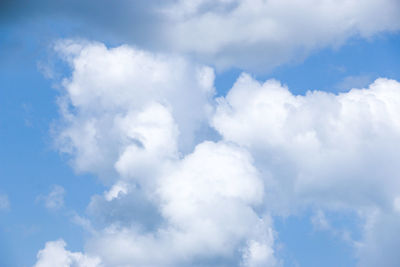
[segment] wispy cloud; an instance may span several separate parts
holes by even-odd
[[[10,209],[10,203],[7,195],[3,194],[0,194],[0,211],[5,211]]]
[[[37,201],[42,202],[47,209],[52,210],[57,210],[63,207],[64,205],[64,201],[65,191],[63,187],[58,185],[54,185],[48,195],[41,195],[37,197]]]
[[[359,89],[367,87],[369,84],[373,82],[373,79],[371,75],[358,75],[356,76],[348,76],[334,86],[334,90],[335,89],[339,92],[341,92],[352,89],[357,88]]]

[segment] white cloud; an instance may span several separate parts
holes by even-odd
[[[267,244],[254,241],[251,241],[243,257],[243,266],[256,267],[262,267],[277,266],[277,262],[275,258],[274,257],[274,252],[271,248],[271,244]]]
[[[54,131],[58,135],[59,149],[72,155],[73,165],[78,171],[89,171],[104,177],[111,173],[113,186],[101,196],[93,196],[87,212],[94,221],[89,227],[96,232],[87,244],[87,251],[101,257],[106,266],[174,266],[181,264],[203,264],[221,261],[237,264],[241,261],[241,251],[253,251],[252,244],[260,244],[256,254],[246,252],[246,259],[242,262],[249,262],[263,253],[262,261],[273,264],[275,260],[273,247],[274,239],[271,223],[267,213],[255,210],[263,201],[263,183],[253,165],[251,156],[244,150],[232,144],[205,142],[195,145],[205,138],[196,132],[201,128],[208,127],[208,121],[213,110],[212,104],[214,74],[212,69],[192,64],[180,58],[151,54],[126,46],[110,49],[101,44],[65,41],[58,43],[56,48],[72,66],[72,77],[64,81],[65,94],[59,102],[64,122]]]
[[[255,159],[255,165],[262,174],[268,175],[266,186],[266,205],[276,214],[295,214],[308,207],[315,207],[321,210],[328,209],[332,212],[347,212],[352,211],[366,221],[361,240],[355,241],[361,266],[372,266],[383,262],[385,266],[396,266],[399,262],[395,249],[398,245],[399,239],[390,233],[398,232],[398,197],[400,193],[400,168],[397,160],[400,156],[400,83],[394,80],[378,79],[366,89],[353,89],[346,93],[336,94],[314,91],[303,96],[291,94],[287,88],[276,81],[272,80],[261,83],[244,74],[238,80],[226,97],[218,99],[218,106],[212,123],[226,141],[234,142],[248,149]],[[312,219],[320,228],[331,229],[322,213]],[[354,242],[349,239],[348,233],[332,229],[334,234],[344,235],[346,241]]]
[[[3,194],[0,194],[0,211],[8,210],[10,207],[10,203],[7,195]]]
[[[277,190],[286,190],[285,194],[278,192],[280,197],[300,197],[305,201],[321,201],[336,205],[368,205],[372,202],[392,206],[393,197],[397,194],[399,167],[395,160],[399,156],[400,136],[400,84],[394,80],[379,79],[367,89],[353,90],[338,95],[316,91],[308,93],[304,96],[293,96],[288,89],[276,81],[270,80],[262,84],[254,80],[249,75],[242,75],[229,93],[226,98],[220,98],[216,114],[212,123],[225,139],[247,147],[255,157],[257,166],[266,172],[271,172],[276,179]]]
[[[60,150],[69,153],[76,170],[92,172],[105,179],[110,187],[103,195],[93,196],[88,208],[89,221],[81,221],[93,233],[86,246],[86,251],[101,258],[105,266],[142,266],[211,265],[278,266],[280,262],[275,255],[275,238],[271,216],[298,214],[305,208],[312,207],[320,210],[322,215],[313,219],[323,228],[331,228],[322,213],[328,208],[332,212],[353,211],[367,222],[357,249],[361,263],[367,260],[368,251],[377,256],[380,252],[373,247],[375,240],[379,240],[379,224],[395,229],[390,218],[397,218],[400,170],[396,160],[400,155],[400,84],[394,80],[378,79],[366,89],[354,89],[340,95],[317,91],[296,96],[277,81],[271,80],[261,83],[244,73],[225,97],[219,98],[213,108],[213,70],[176,57],[148,53],[126,46],[108,49],[103,44],[66,41],[58,44],[57,48],[73,68],[72,76],[63,82],[65,93],[59,102],[63,119],[55,130]],[[205,141],[199,130],[209,127],[209,121],[223,139],[216,142]],[[374,225],[366,211],[377,209],[379,216]],[[383,240],[390,250],[392,243]]]
[[[140,155],[141,161],[152,160],[156,157],[176,157],[177,149],[187,152],[193,149],[198,129],[206,124],[211,108],[209,102],[214,93],[213,81],[214,74],[211,68],[191,64],[179,57],[156,55],[126,46],[109,49],[98,43],[63,41],[56,44],[56,49],[70,63],[73,70],[72,77],[63,82],[66,94],[59,101],[64,121],[64,125],[54,130],[58,136],[58,144],[61,150],[74,155],[73,164],[76,170],[93,172],[102,177],[115,175],[114,164],[121,173],[131,172],[124,164],[125,160],[135,154]]]
[[[129,113],[123,117],[117,117],[115,120],[117,127],[129,138],[138,142],[127,145],[120,153],[119,158],[115,164],[115,168],[122,177],[136,177],[136,179],[145,179],[156,174],[156,170],[168,160],[176,159],[178,157],[177,144],[179,131],[169,110],[160,104],[151,104],[141,112],[136,114]]]
[[[112,43],[129,43],[147,50],[170,52],[193,55],[201,63],[214,64],[219,68],[235,66],[244,69],[264,72],[274,67],[288,62],[302,60],[311,52],[328,47],[338,47],[351,38],[370,38],[383,33],[400,30],[400,5],[398,0],[222,0],[173,0],[133,1],[121,1],[116,5],[104,0],[99,0],[97,6],[89,6],[86,1],[71,0],[61,3],[48,0],[38,0],[28,5],[20,0],[14,0],[11,10],[5,9],[11,20],[29,17],[30,14],[35,16],[50,15],[52,22],[55,18],[71,19],[73,25],[80,24],[79,33],[83,36],[89,36]],[[23,10],[23,16],[13,13]],[[111,20],[108,14],[116,14]]]
[[[127,190],[128,185],[127,184],[123,182],[119,182],[112,186],[110,190],[106,192],[105,193],[105,198],[107,201],[111,201],[114,199],[116,199],[128,193],[128,188]]]
[[[223,68],[233,66],[241,68],[263,71],[289,61],[301,59],[311,51],[326,47],[340,45],[353,36],[367,38],[384,31],[394,31],[400,29],[400,20],[398,15],[400,11],[400,3],[396,0],[344,0],[338,1],[324,0],[320,1],[306,0],[221,0],[217,1],[207,0],[186,1],[180,0],[168,7],[165,12],[170,17],[171,25],[166,26],[165,34],[174,50],[196,55],[197,59]]]
[[[38,262],[33,267],[102,267],[100,259],[93,257],[88,256],[78,252],[74,253],[69,251],[65,249],[66,243],[62,240],[57,240],[59,241],[47,242],[44,249],[39,251],[37,255]]]
[[[245,258],[246,266],[256,266],[251,262],[258,261],[273,265],[275,261],[273,245],[274,238],[269,217],[260,217],[253,207],[261,203],[263,197],[262,182],[252,164],[250,155],[243,150],[229,144],[205,142],[197,146],[193,153],[188,155],[181,161],[175,162],[173,167],[157,179],[156,192],[147,196],[156,198],[157,205],[163,218],[163,223],[153,231],[144,233],[135,228],[121,227],[114,225],[109,226],[91,240],[88,245],[88,251],[101,256],[107,266],[131,265],[146,266],[171,266],[191,264],[200,264],[206,261],[212,262],[218,259],[230,262],[241,247],[246,251]],[[249,249],[252,253],[247,253],[246,242],[249,242]],[[255,249],[253,244],[260,244]]]

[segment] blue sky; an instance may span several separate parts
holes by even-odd
[[[392,267],[400,263],[395,247],[399,244],[400,200],[399,184],[400,171],[396,164],[396,152],[400,146],[398,106],[400,87],[396,81],[400,81],[400,8],[396,1],[368,1],[363,5],[350,0],[345,1],[354,11],[322,1],[315,9],[308,0],[298,6],[295,16],[285,0],[281,6],[262,6],[261,1],[195,1],[189,6],[182,1],[153,2],[147,5],[140,1],[122,1],[113,5],[102,1],[94,7],[88,2],[73,1],[56,4],[44,0],[25,6],[21,1],[0,3],[0,164],[0,266],[18,267],[75,266],[365,266],[381,261]],[[94,146],[90,134],[83,130],[93,121],[97,139]],[[316,134],[316,140],[298,142],[304,131]],[[315,14],[330,8],[333,16],[326,20]],[[234,19],[244,20],[250,35],[235,23]],[[263,20],[265,16],[282,28],[270,28]],[[391,10],[385,21],[374,10]],[[126,252],[114,255],[107,242]],[[259,100],[269,105],[259,109],[251,104]],[[262,83],[271,79],[279,80],[283,86]],[[251,13],[251,6],[261,5],[260,13]],[[347,94],[353,88],[370,88],[353,94]],[[334,94],[309,96],[315,90]],[[157,8],[166,10],[167,18],[155,12]],[[67,245],[65,249],[54,241],[63,239]],[[373,108],[376,102],[382,103],[382,112]],[[290,37],[274,38],[281,32],[288,33]],[[197,222],[210,221],[215,232],[208,226]],[[279,15],[268,13],[270,8],[277,8]],[[229,210],[225,219],[215,216]],[[199,40],[189,40],[197,30]],[[62,100],[67,104],[67,112],[62,112]],[[348,30],[346,21],[357,21]],[[240,82],[242,72],[251,75]],[[205,72],[199,83],[198,70]],[[378,77],[386,79],[371,86]],[[145,50],[140,58],[131,56]],[[138,256],[130,247],[140,248]],[[215,23],[212,31],[207,24]],[[111,18],[107,10],[115,12]],[[319,22],[321,27],[310,27]]]

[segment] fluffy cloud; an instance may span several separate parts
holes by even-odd
[[[190,266],[194,265],[209,266],[218,266],[222,264],[249,266],[275,266],[279,263],[274,257],[274,234],[270,217],[264,213],[257,212],[257,208],[263,201],[263,183],[252,163],[252,158],[246,151],[234,145],[225,143],[204,142],[198,145],[192,153],[181,159],[173,161],[163,172],[148,178],[154,180],[151,187],[152,191],[147,189],[149,184],[139,182],[138,186],[144,189],[140,191],[127,181],[111,188],[103,197],[95,196],[89,207],[90,213],[101,213],[102,217],[96,216],[91,219],[102,219],[103,223],[86,245],[86,250],[92,255],[98,255],[105,266]]]
[[[92,235],[87,242],[85,251],[100,258],[105,266],[212,266],[229,265],[258,266],[277,266],[282,263],[276,257],[276,240],[272,220],[273,216],[298,214],[305,208],[317,208],[322,215],[313,219],[324,229],[332,229],[323,212],[353,212],[365,221],[362,238],[354,243],[361,262],[380,262],[383,249],[386,253],[386,263],[397,262],[393,247],[397,241],[385,238],[389,230],[397,231],[396,224],[400,205],[399,168],[395,159],[400,158],[400,84],[394,80],[378,79],[366,89],[353,89],[345,93],[335,94],[318,91],[309,92],[304,95],[294,95],[275,79],[260,83],[247,74],[242,74],[227,95],[213,101],[213,70],[176,57],[152,54],[126,46],[108,49],[103,44],[66,41],[58,44],[56,48],[72,68],[72,76],[63,82],[64,93],[59,101],[62,119],[55,129],[59,149],[71,155],[72,162],[77,171],[85,171],[97,174],[111,187],[102,195],[93,196],[87,212]],[[209,127],[209,122],[221,136],[220,141],[204,141],[210,139],[200,130]],[[374,246],[376,242],[384,244],[382,248]]]
[[[191,64],[181,58],[152,54],[126,46],[108,49],[102,44],[64,41],[56,44],[56,49],[71,66],[73,70],[72,77],[64,81],[65,95],[59,100],[64,121],[64,126],[54,130],[58,138],[58,144],[61,150],[74,155],[73,164],[77,170],[93,172],[102,176],[115,174],[115,167],[123,175],[136,171],[158,157],[176,158],[178,149],[184,152],[193,149],[196,138],[201,138],[196,132],[206,123],[211,110],[209,102],[214,93],[213,81],[215,76],[211,68]],[[134,166],[127,167],[125,162],[136,155],[141,161]]]
[[[400,168],[394,159],[399,158],[400,134],[400,121],[398,115],[400,111],[400,84],[394,80],[378,79],[367,89],[356,89],[338,95],[317,91],[309,92],[304,96],[293,96],[288,89],[276,81],[270,80],[262,84],[245,74],[241,76],[227,96],[218,100],[219,104],[212,123],[225,139],[247,147],[257,159],[257,166],[266,172],[272,172],[276,180],[278,190],[285,188],[287,197],[300,197],[307,201],[321,201],[334,205],[369,205],[373,203],[386,206],[391,205],[398,192]],[[279,192],[281,198],[286,195]]]
[[[273,249],[274,237],[269,216],[259,216],[253,207],[261,203],[263,198],[262,182],[253,166],[250,155],[241,149],[231,145],[220,143],[205,142],[197,146],[194,152],[177,162],[156,181],[157,185],[154,194],[149,196],[155,198],[164,222],[157,228],[147,232],[140,232],[137,227],[123,227],[113,224],[103,230],[88,243],[87,250],[101,256],[106,266],[169,266],[198,264],[214,266],[221,262],[236,264],[234,258],[241,259],[240,250],[245,251],[243,258],[243,266],[259,266],[254,262],[273,265],[276,263]]]
[[[317,91],[295,96],[284,86],[272,79],[262,84],[244,73],[238,80],[226,97],[218,99],[218,106],[212,123],[226,141],[234,142],[248,149],[254,157],[256,166],[267,179],[265,183],[267,200],[265,204],[273,213],[280,214],[297,213],[307,207],[330,210],[335,212],[352,211],[365,221],[362,239],[355,241],[355,248],[360,259],[360,266],[372,266],[384,262],[386,266],[396,266],[399,262],[395,249],[399,240],[389,233],[398,232],[398,214],[400,187],[400,169],[398,163],[400,143],[400,83],[394,80],[378,79],[366,89],[353,89],[346,93],[336,94]],[[323,217],[322,224],[326,229],[331,227]]]
[[[102,267],[101,263],[99,259],[95,257],[91,257],[78,252],[74,253],[69,251],[65,249],[66,243],[62,240],[51,242],[47,242],[44,249],[38,252],[37,257],[38,260],[34,267],[88,267]]]
[[[213,110],[211,103],[214,92],[212,69],[192,64],[180,58],[151,54],[125,46],[109,49],[99,43],[79,43],[67,41],[57,44],[56,48],[73,69],[71,77],[62,83],[66,93],[59,100],[63,120],[55,130],[60,150],[70,154],[75,170],[92,172],[114,184],[102,195],[93,196],[87,211],[96,232],[87,244],[87,251],[99,256],[106,266],[169,266],[197,264],[210,266],[226,263],[253,266],[260,264],[275,265],[274,246],[274,236],[271,220],[266,212],[257,210],[264,200],[263,183],[249,153],[235,145],[227,143],[201,142],[205,137],[197,131],[208,127],[208,121]]]

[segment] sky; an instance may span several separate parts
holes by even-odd
[[[400,224],[400,17],[400,2],[396,0],[181,0],[59,1],[41,0],[33,1],[5,1],[0,4],[0,266],[19,267],[238,266],[242,267],[399,266]]]

